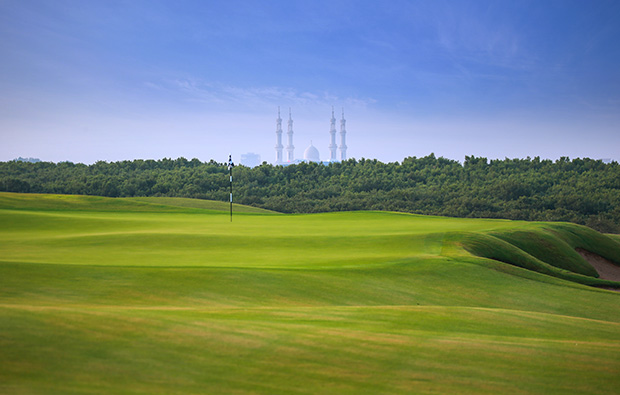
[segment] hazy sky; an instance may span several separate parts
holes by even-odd
[[[408,156],[438,155],[462,161],[466,154],[493,158],[539,156],[556,160],[559,156],[620,159],[620,2],[599,0],[379,1],[230,1],[0,0],[0,160],[5,161],[21,156],[51,161],[93,162],[143,158],[183,157],[224,162],[230,153],[238,159],[242,153],[255,152],[268,162],[275,161],[275,120],[280,105],[285,132],[288,107],[292,107],[297,159],[312,140],[324,159],[328,158],[329,132],[332,105],[339,120],[343,106],[347,121],[349,157],[399,161]]]

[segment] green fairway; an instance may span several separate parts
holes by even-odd
[[[620,284],[597,279],[595,270],[574,251],[577,246],[620,263],[619,238],[606,236],[577,225],[434,217],[382,212],[347,212],[309,215],[284,215],[236,205],[232,223],[226,203],[164,198],[110,198],[0,193],[0,393],[354,393],[583,393],[617,393],[620,383],[620,294],[582,284],[616,287]]]

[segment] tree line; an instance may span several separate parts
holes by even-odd
[[[287,166],[276,166],[266,163],[254,168],[239,166],[234,169],[235,202],[287,213],[307,213],[354,210],[385,210],[434,215],[475,218],[496,218],[550,221],[567,221],[586,225],[603,232],[620,232],[620,167],[617,162],[605,163],[599,160],[561,158],[555,161],[537,158],[492,160],[482,157],[466,156],[463,163],[430,154],[423,158],[409,157],[400,162],[384,163],[377,160],[361,159],[328,164],[304,163]],[[168,196],[218,200],[227,201],[229,180],[226,164],[179,158],[172,159],[108,162],[100,161],[90,165],[67,162],[0,162],[0,191],[94,195],[111,197]]]

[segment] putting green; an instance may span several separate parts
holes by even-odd
[[[174,211],[177,206],[143,205],[143,199],[121,200],[86,197],[60,197],[59,202],[70,205],[63,210],[21,209],[14,204],[0,214],[4,226],[0,230],[0,239],[12,242],[0,245],[0,255],[6,261],[69,264],[136,266],[267,267],[296,267],[317,268],[329,266],[383,264],[418,255],[441,255],[444,232],[467,231],[485,231],[526,225],[508,221],[473,220],[378,212],[333,213],[310,215],[255,215],[244,212],[236,213],[232,222],[226,213],[208,210]],[[93,210],[85,210],[92,199]],[[72,202],[81,209],[71,210]],[[46,205],[51,197],[45,195]],[[94,211],[102,207],[107,211]]]

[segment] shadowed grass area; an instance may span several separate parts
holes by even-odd
[[[12,195],[0,201],[0,393],[419,393],[610,393],[617,393],[620,367],[620,294],[577,284],[584,279],[600,286],[584,259],[573,255],[575,247],[583,248],[618,262],[618,241],[577,225],[445,218],[381,212],[365,212],[306,215],[241,214],[233,221],[200,203],[177,202],[177,206],[86,197]]]

